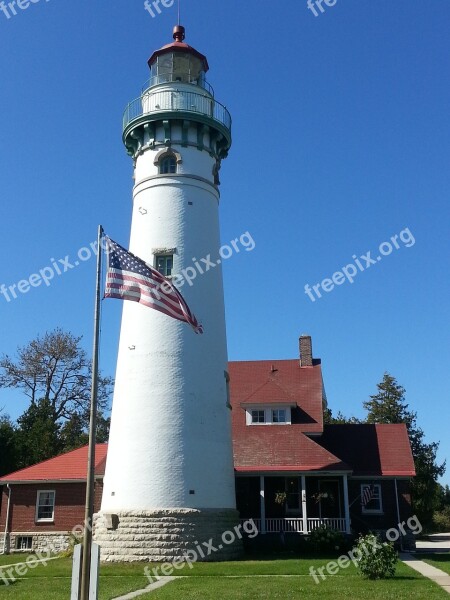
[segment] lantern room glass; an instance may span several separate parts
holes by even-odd
[[[189,53],[179,52],[168,52],[168,53],[158,56],[151,67],[151,85],[155,85],[174,82],[188,83],[205,87],[205,73],[203,69],[203,64],[201,59]]]

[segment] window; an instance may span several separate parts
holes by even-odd
[[[173,267],[173,255],[156,255],[155,260],[155,265],[158,272],[164,276],[168,277],[172,275]]]
[[[263,424],[268,425],[278,425],[282,426],[291,424],[291,407],[286,407],[280,408],[272,406],[266,407],[256,405],[254,409],[250,407],[246,409],[246,425],[253,425]]]
[[[361,484],[361,498],[362,512],[367,514],[374,513],[383,513],[382,500],[381,489],[381,485],[377,484]]]
[[[177,172],[177,161],[175,155],[167,155],[161,159],[159,165],[159,174],[172,174]]]
[[[55,496],[55,491],[38,491],[37,497],[36,512],[36,521],[54,521]]]
[[[32,537],[30,536],[21,536],[17,537],[16,545],[16,549],[19,550],[23,551],[28,550],[32,550]]]
[[[252,419],[252,423],[265,423],[265,411],[263,410],[253,410],[251,411]]]
[[[286,410],[284,409],[274,409],[276,410],[272,410],[272,422],[275,423],[286,423]]]

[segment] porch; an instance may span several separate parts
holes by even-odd
[[[345,518],[307,518],[306,521],[302,518],[293,518],[265,519],[264,523],[261,518],[252,520],[260,533],[278,533],[282,531],[286,533],[295,533],[308,534],[315,529],[323,525],[325,525],[331,529],[345,533],[347,532],[346,523]],[[241,524],[245,523],[248,519],[241,519]]]
[[[323,525],[343,533],[350,533],[350,520],[348,486],[348,477],[345,473],[327,476],[316,474],[301,475],[297,474],[287,475],[278,473],[273,475],[260,474],[256,475],[239,475],[236,479],[237,505],[242,523],[252,518],[261,534],[266,534],[282,532],[287,533],[308,534],[315,529]]]

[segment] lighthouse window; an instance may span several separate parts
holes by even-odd
[[[162,275],[167,277],[172,275],[173,265],[173,255],[156,255],[156,268]]]
[[[177,163],[176,158],[174,155],[170,155],[162,158],[160,162],[160,168],[159,170],[160,174],[169,174],[176,173],[177,169]]]

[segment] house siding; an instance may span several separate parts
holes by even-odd
[[[358,532],[364,533],[370,530],[374,530],[385,531],[391,528],[398,528],[399,519],[396,500],[395,481],[392,479],[387,480],[355,479],[349,479],[349,491],[350,513],[352,525],[352,529]],[[378,514],[371,514],[363,513],[360,500],[361,490],[361,485],[375,483],[381,485],[382,503],[382,513]],[[410,484],[408,480],[397,480],[398,497],[399,503],[400,522],[405,521],[412,515],[411,507]]]
[[[39,551],[49,547],[54,552],[58,552],[68,548],[71,537],[70,533],[75,527],[78,534],[84,522],[86,484],[82,482],[78,483],[50,483],[44,482],[40,484],[29,484],[17,485],[11,484],[12,495],[10,511],[8,548],[12,551],[16,550],[18,537],[32,537],[32,551]],[[37,494],[41,490],[55,490],[55,501],[54,522],[37,523],[35,517]],[[0,546],[3,547],[8,501],[8,490],[4,486],[0,516]],[[94,510],[99,512],[103,488],[103,480],[97,480],[95,487]]]

